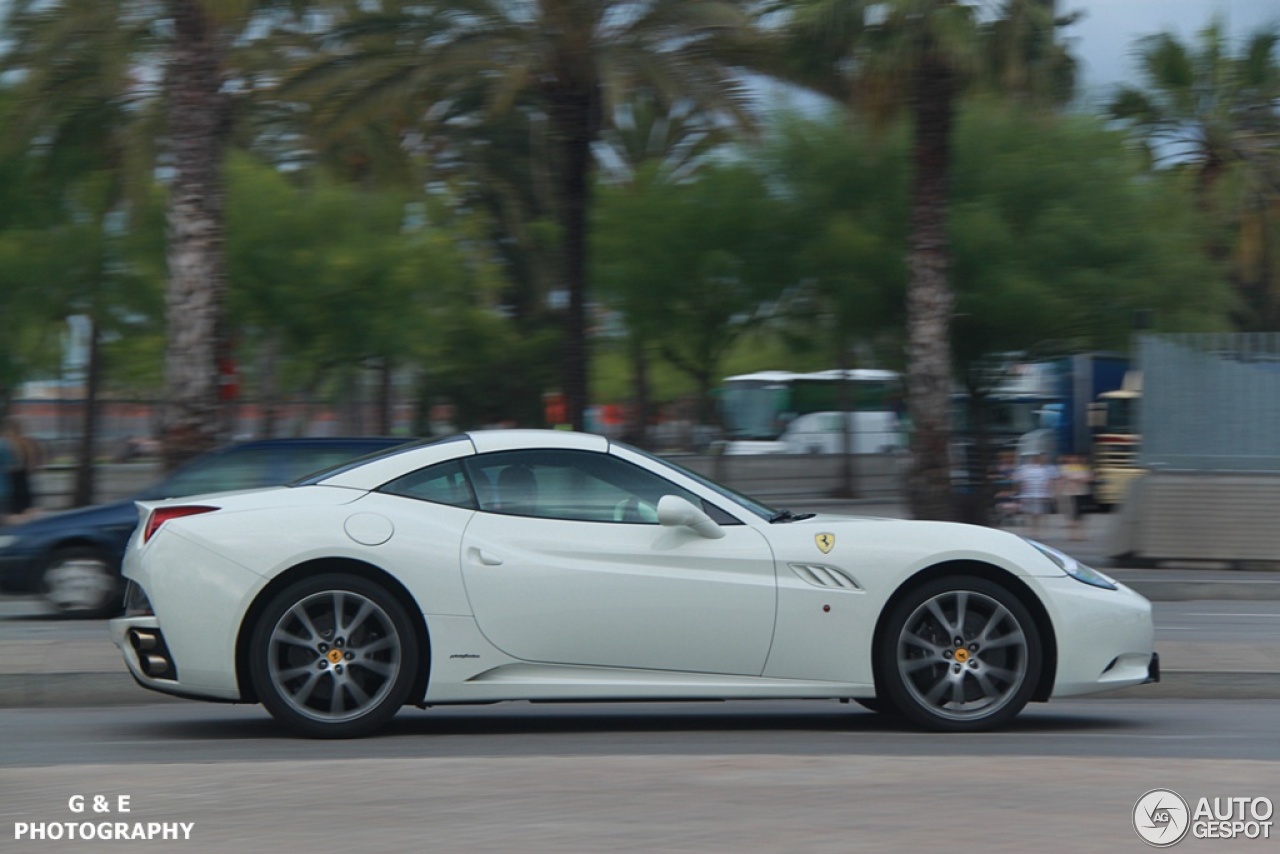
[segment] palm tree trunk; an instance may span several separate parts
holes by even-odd
[[[99,418],[99,397],[102,371],[100,326],[96,316],[92,312],[88,316],[89,327],[87,364],[82,422],[77,453],[77,464],[72,506],[79,507],[93,504],[95,495],[95,452]]]
[[[564,389],[568,418],[574,430],[585,430],[589,389],[589,347],[587,339],[587,224],[590,201],[591,143],[595,135],[597,96],[591,84],[576,84],[570,79],[554,90],[549,97],[551,126],[561,152],[559,184],[562,228],[562,251],[563,275],[568,297],[564,350]]]
[[[915,74],[912,97],[914,123],[913,156],[914,168],[908,262],[908,404],[913,426],[911,445],[913,463],[907,482],[908,501],[914,518],[954,519],[950,479],[949,448],[949,410],[951,385],[950,328],[955,298],[949,278],[950,259],[946,215],[949,192],[950,151],[956,84],[953,72],[942,63],[925,61]]]
[[[162,432],[162,456],[168,468],[218,443],[218,363],[228,350],[223,319],[226,285],[225,276],[222,166],[230,115],[222,84],[215,28],[201,0],[167,0],[174,25],[173,50],[166,73],[170,149],[174,172],[168,210],[168,256],[166,378],[167,411]]]
[[[650,417],[650,388],[648,364],[648,355],[643,338],[633,331],[631,341],[633,372],[633,406],[630,415],[631,424],[627,441],[642,448],[648,448],[648,429]]]

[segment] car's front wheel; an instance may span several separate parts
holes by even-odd
[[[908,593],[891,612],[877,652],[880,676],[892,705],[912,722],[930,729],[953,732],[978,731],[1002,725],[1013,719],[1031,698],[1040,677],[1043,655],[1039,629],[1024,604],[1004,586],[979,577],[957,576],[932,580]]]
[[[302,734],[313,737],[342,738],[365,735],[388,721],[406,701],[419,665],[419,646],[412,622],[402,604],[382,586],[356,575],[324,574],[297,581],[274,596],[255,624],[250,644],[250,674],[257,696],[274,717]]]

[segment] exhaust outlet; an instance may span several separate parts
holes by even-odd
[[[139,653],[151,653],[157,646],[157,636],[151,632],[140,631],[135,629],[129,632],[129,640],[134,649]]]
[[[141,668],[147,676],[158,677],[166,673],[169,669],[170,665],[169,661],[164,656],[149,654],[140,657]]]

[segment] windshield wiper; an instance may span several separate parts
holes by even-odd
[[[796,514],[789,510],[784,508],[777,511],[768,520],[771,524],[776,523],[785,523],[803,520],[812,518],[817,514],[811,513],[806,513]]]

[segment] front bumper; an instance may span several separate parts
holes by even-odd
[[[1159,663],[1154,648],[1154,626],[1150,601],[1123,585],[1116,590],[1107,590],[1086,585],[1068,577],[1040,580],[1046,591],[1045,604],[1050,610],[1057,641],[1058,663],[1052,697],[1075,696],[1143,684],[1159,679]]]

